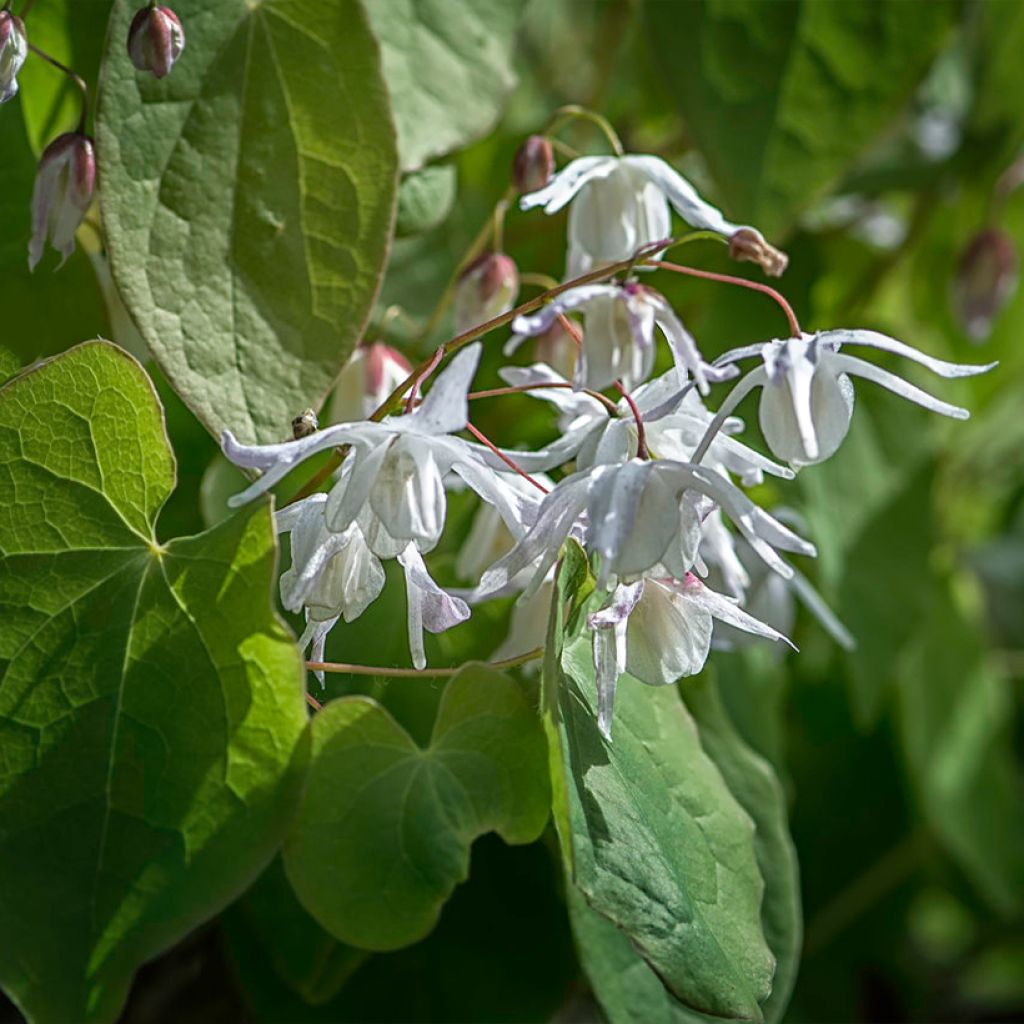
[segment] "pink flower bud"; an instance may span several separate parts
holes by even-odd
[[[23,22],[10,11],[2,10],[0,14],[0,103],[6,102],[15,96],[18,91],[17,75],[25,61],[28,51],[28,45]]]
[[[330,403],[329,416],[331,422],[346,422],[365,419],[375,411],[399,384],[405,380],[412,371],[412,366],[402,353],[387,345],[380,342],[358,347],[341,371]]]
[[[961,256],[951,289],[953,308],[962,327],[970,339],[976,343],[984,342],[992,331],[994,320],[1014,294],[1018,281],[1018,257],[1014,241],[1007,233],[997,228],[989,228],[981,231],[970,241]]]
[[[42,257],[46,240],[63,255],[62,266],[75,247],[75,233],[91,204],[95,187],[96,171],[94,147],[91,139],[78,131],[60,135],[44,151],[37,171],[32,202],[32,236],[29,247],[29,266],[34,269]]]
[[[456,285],[454,303],[455,331],[459,333],[469,330],[511,309],[519,292],[519,275],[515,262],[504,253],[486,252],[470,264],[461,275]]]
[[[181,23],[176,14],[167,6],[150,6],[141,9],[135,14],[129,30],[127,48],[131,61],[138,70],[151,73],[159,79],[167,75],[180,56],[185,46],[185,37]]]
[[[521,145],[514,156],[512,180],[515,188],[521,195],[540,190],[548,184],[554,173],[554,156],[550,140],[543,136],[531,135]]]

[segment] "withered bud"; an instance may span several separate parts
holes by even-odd
[[[316,412],[311,408],[307,408],[291,421],[293,439],[298,440],[302,438],[307,437],[317,432],[319,428],[318,418]]]
[[[768,277],[780,277],[788,266],[788,255],[768,243],[760,233],[752,228],[741,228],[730,237],[728,245],[729,255],[733,260],[757,263]]]
[[[992,331],[995,319],[1015,293],[1018,282],[1018,255],[1014,241],[1006,232],[997,228],[985,228],[975,235],[963,251],[951,287],[952,304],[959,323],[971,341],[981,343],[988,339]]]
[[[165,77],[171,70],[183,51],[185,44],[185,36],[180,20],[170,8],[165,6],[148,6],[137,11],[130,26],[127,44],[128,54],[133,64],[138,70],[151,73],[158,79]]]
[[[457,333],[462,333],[508,311],[514,304],[519,291],[519,275],[515,262],[505,253],[487,252],[476,259],[463,271],[455,287],[454,306],[455,329]]]
[[[521,144],[516,153],[513,162],[512,182],[519,194],[526,194],[544,188],[553,177],[555,165],[552,144],[548,138],[538,135],[531,135]]]

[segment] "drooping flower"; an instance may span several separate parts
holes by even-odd
[[[42,257],[46,240],[63,255],[62,266],[75,248],[75,233],[91,204],[95,186],[96,170],[94,148],[90,138],[78,131],[59,136],[43,152],[36,175],[32,203],[32,219],[33,231],[29,249],[29,267],[34,270]]]
[[[0,15],[0,103],[6,102],[14,97],[18,91],[17,76],[28,54],[28,45],[24,25],[21,19],[8,10],[1,10]]]
[[[739,348],[720,357],[715,363],[731,362],[759,354],[763,365],[747,374],[733,389],[716,416],[716,423],[755,387],[763,387],[758,418],[767,443],[776,456],[797,467],[821,462],[834,454],[849,430],[855,395],[850,376],[861,376],[931,411],[957,419],[969,418],[968,410],[941,401],[881,367],[841,352],[844,345],[865,345],[911,359],[944,378],[959,378],[984,373],[998,364],[967,365],[944,362],[883,334],[866,330],[838,329]]]
[[[185,47],[185,35],[179,18],[171,8],[164,6],[149,5],[137,11],[129,28],[127,50],[132,63],[138,70],[151,73],[158,79],[166,76],[180,57]]]
[[[785,636],[747,613],[734,601],[709,589],[693,573],[686,573],[681,580],[648,578],[629,585],[618,586],[601,609],[588,617],[588,626],[593,632],[593,651],[598,698],[598,727],[610,742],[614,700],[619,676],[625,671],[647,685],[668,685],[702,670],[709,654],[715,618],[754,635],[789,643]]]
[[[677,367],[691,373],[703,394],[708,392],[707,369],[695,342],[663,296],[652,289],[636,283],[583,285],[561,293],[536,314],[519,316],[512,323],[513,337],[504,351],[509,355],[525,338],[544,334],[566,313],[579,310],[584,316],[583,343],[574,378],[574,387],[600,390],[619,380],[629,390],[644,382],[650,374],[655,360],[655,327],[659,328],[666,338]]]
[[[583,544],[590,553],[599,556],[598,585],[635,580],[656,571],[680,578],[693,566],[700,540],[702,507],[697,499],[703,496],[720,505],[761,557],[784,576],[792,573],[775,548],[813,555],[816,549],[754,504],[737,488],[713,469],[668,460],[644,461],[634,459],[619,465],[598,465],[563,478],[541,503],[533,526],[507,554],[486,571],[476,592],[477,599],[504,592],[512,579],[529,567],[534,573],[524,592],[527,597],[538,588],[557,559],[563,543],[582,521]]]
[[[772,256],[761,261],[767,272],[784,269],[786,257],[768,245],[756,228],[727,221],[718,209],[704,200],[687,180],[660,158],[648,155],[583,157],[570,162],[546,187],[522,197],[520,204],[524,210],[540,206],[550,215],[570,203],[566,278],[571,279],[586,273],[600,265],[630,257],[641,246],[667,238],[671,232],[670,204],[689,225],[715,232],[729,238],[741,231],[748,251],[755,240]]]

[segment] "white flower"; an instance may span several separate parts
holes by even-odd
[[[593,651],[598,698],[598,725],[603,735],[610,741],[614,698],[619,676],[625,671],[647,685],[667,685],[697,673],[704,667],[710,650],[714,618],[758,636],[790,643],[783,635],[745,612],[732,600],[709,589],[690,572],[679,581],[672,579],[645,579],[633,584],[616,587],[604,608],[588,616],[588,625],[593,631]]]
[[[426,665],[423,635],[424,628],[434,633],[439,633],[468,619],[470,615],[470,607],[460,598],[448,593],[438,586],[430,576],[420,553],[411,542],[398,556],[398,560],[405,572],[408,615],[408,638],[414,666],[422,670]]]
[[[29,247],[29,267],[33,270],[41,259],[47,239],[62,255],[62,266],[74,249],[76,231],[91,204],[95,187],[96,169],[93,143],[86,135],[76,132],[62,134],[46,148],[41,157],[35,181],[32,202],[32,235]]]
[[[599,465],[563,478],[541,503],[535,523],[518,544],[485,573],[475,594],[478,599],[505,591],[512,580],[527,567],[533,567],[533,578],[525,590],[526,597],[537,589],[558,557],[562,545],[585,515],[585,547],[600,558],[598,581],[603,588],[614,576],[619,582],[637,578],[657,568],[681,579],[694,563],[701,534],[702,495],[720,504],[765,562],[786,576],[792,572],[774,548],[814,555],[816,549],[751,502],[738,488],[712,469],[666,460],[646,461],[632,460],[621,465]]]
[[[317,452],[347,444],[352,448],[344,461],[340,479],[327,498],[324,515],[328,530],[340,534],[356,521],[372,551],[382,557],[396,557],[411,541],[422,553],[433,548],[441,535],[447,510],[443,478],[452,469],[475,491],[494,505],[506,522],[515,527],[523,522],[527,497],[504,483],[496,472],[484,465],[467,443],[449,435],[465,427],[467,420],[467,393],[480,353],[479,343],[461,352],[438,378],[420,406],[410,414],[377,422],[366,421],[334,425],[307,437],[278,444],[250,446],[241,444],[226,430],[221,444],[228,459],[241,467],[263,470],[263,475],[246,490],[230,499],[229,504],[237,507],[269,489],[302,461]]]
[[[740,230],[747,232],[744,238],[765,241],[755,228],[728,222],[718,209],[702,199],[691,184],[660,158],[648,155],[583,157],[569,163],[546,187],[522,197],[519,204],[523,210],[542,205],[546,214],[555,213],[571,201],[568,225],[568,251],[566,277],[570,279],[586,273],[599,265],[627,258],[644,245],[667,238],[672,233],[669,203],[688,224],[730,237]]]
[[[512,323],[513,337],[504,351],[510,355],[525,337],[543,335],[563,314],[579,309],[584,315],[583,345],[574,376],[574,387],[600,390],[619,380],[629,390],[647,379],[655,362],[655,327],[659,327],[668,342],[677,367],[691,373],[703,394],[709,391],[704,362],[694,340],[662,296],[650,288],[635,283],[585,285],[562,292],[536,314],[519,316]]]
[[[942,401],[878,366],[841,352],[842,345],[864,345],[906,357],[947,378],[967,377],[988,371],[998,364],[976,365],[954,364],[935,359],[897,340],[872,331],[839,329],[749,346],[724,354],[716,363],[730,362],[760,354],[763,363],[739,382],[722,405],[704,441],[708,440],[724,419],[754,387],[763,387],[759,411],[760,426],[774,455],[798,467],[823,461],[835,453],[849,429],[855,397],[850,375],[864,377],[933,412],[959,419],[967,419],[969,411]]]

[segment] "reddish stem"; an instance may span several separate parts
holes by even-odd
[[[734,285],[761,292],[769,296],[780,306],[787,318],[792,336],[799,337],[802,333],[798,320],[790,304],[779,292],[767,285],[738,277],[698,269],[660,260],[648,259],[643,262],[649,266],[703,279]]]
[[[305,694],[306,702],[314,711],[318,711],[322,710],[322,704],[318,701],[307,691]]]
[[[503,387],[468,393],[467,399],[471,400],[508,395],[518,393],[527,393],[534,390],[551,389],[573,389],[572,383],[561,381],[563,382],[541,382],[524,385]],[[599,392],[588,389],[582,389],[583,393],[601,402],[613,414],[617,411],[615,403]]]
[[[467,423],[466,429],[483,444],[487,447],[515,472],[528,481],[536,488],[545,494],[549,493],[547,488],[527,473],[497,447],[471,423]]]
[[[446,354],[445,346],[441,345],[437,348],[427,364],[418,372],[414,380],[405,404],[405,414],[411,413],[415,407],[421,385],[433,372]]]
[[[625,388],[621,381],[617,380],[614,385],[628,405],[634,417],[637,429],[638,457],[646,460],[651,457],[647,446],[645,429],[640,411],[633,398]]]

